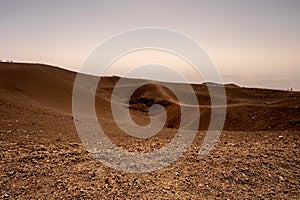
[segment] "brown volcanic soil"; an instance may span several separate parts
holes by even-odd
[[[259,199],[299,199],[300,171],[299,145],[300,133],[300,92],[294,92],[247,88],[242,88],[232,84],[226,85],[227,103],[227,115],[224,130],[219,141],[210,154],[200,161],[197,156],[210,118],[210,98],[205,84],[193,86],[198,98],[201,117],[198,134],[188,152],[173,164],[160,170],[149,173],[133,174],[122,172],[109,168],[93,158],[85,149],[77,135],[72,117],[72,88],[76,73],[45,65],[33,64],[0,63],[0,173],[0,197],[4,199],[68,199],[72,198],[109,199],[113,198],[144,199],[236,199],[250,198]],[[129,137],[118,128],[113,121],[110,109],[110,96],[118,77],[102,78],[96,96],[96,108],[100,123],[114,143],[129,151],[149,152],[162,147],[172,139],[180,122],[178,101],[171,91],[157,83],[152,83],[138,89],[132,97],[130,106],[133,119],[139,124],[149,124],[148,109],[154,103],[160,103],[165,106],[168,116],[166,127],[154,137],[145,140]]]

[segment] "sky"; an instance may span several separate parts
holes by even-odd
[[[211,0],[127,0],[88,0],[84,1],[74,0],[0,0],[0,59],[24,62],[32,62],[45,63],[77,71],[94,49],[100,44],[112,36],[121,32],[132,29],[146,27],[160,27],[178,31],[192,38],[204,48],[218,68],[225,82],[232,82],[244,86],[283,89],[293,88],[300,91],[300,0]],[[110,73],[118,75],[118,70],[122,70],[122,66],[119,62]],[[135,57],[131,55],[131,61],[144,57],[137,53]],[[167,56],[163,53],[152,59]],[[127,64],[131,64],[130,59],[126,59]],[[182,64],[181,68],[189,67]],[[143,52],[151,54],[156,55],[152,52]]]

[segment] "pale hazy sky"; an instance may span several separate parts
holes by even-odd
[[[61,66],[68,69],[77,70],[93,49],[106,39],[113,35],[126,30],[143,27],[161,27],[176,30],[189,36],[203,46],[219,68],[225,82],[235,82],[241,85],[284,89],[291,88],[300,90],[300,0],[209,0],[205,1],[197,0],[105,0],[90,1],[66,0],[0,0],[0,59],[31,62],[41,62]]]

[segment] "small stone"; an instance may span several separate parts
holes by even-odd
[[[17,172],[14,171],[12,171],[8,173],[10,174],[8,175],[13,175]]]

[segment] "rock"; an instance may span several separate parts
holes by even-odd
[[[282,181],[284,181],[284,178],[281,176],[279,176],[279,180]]]

